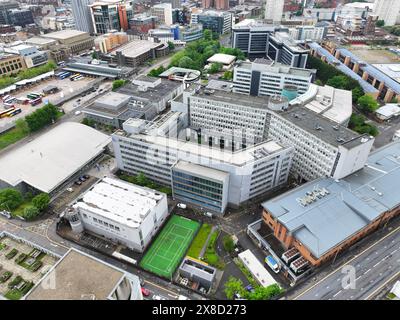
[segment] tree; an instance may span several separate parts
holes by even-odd
[[[255,288],[253,292],[248,295],[249,300],[269,300],[274,297],[278,295],[282,292],[282,289],[277,284],[273,284],[267,287],[259,286]]]
[[[224,80],[228,80],[228,81],[233,79],[233,72],[231,71],[225,71],[222,77],[220,77]]]
[[[319,86],[323,86],[323,84],[321,80],[317,79],[315,82],[315,84]]]
[[[234,276],[230,276],[228,280],[224,285],[225,288],[224,291],[228,299],[233,299],[235,294],[237,293],[243,297],[246,295],[246,291],[243,286],[243,284],[241,280],[233,277]]]
[[[385,21],[383,20],[377,20],[376,25],[378,27],[383,27],[385,25]]]
[[[366,94],[362,96],[357,100],[358,107],[359,105],[360,110],[366,113],[370,113],[375,111],[378,109],[379,105],[373,97],[369,95]]]
[[[93,51],[92,56],[91,54],[92,59],[97,59],[98,57],[97,52],[95,51]]]
[[[360,97],[364,95],[364,91],[361,87],[361,86],[358,85],[356,88],[352,89],[352,99],[353,103],[356,103]]]
[[[212,31],[208,29],[206,29],[203,31],[204,39],[205,40],[212,40]]]
[[[232,253],[234,251],[235,245],[233,240],[231,236],[229,235],[225,235],[223,239],[223,244],[224,248],[228,253]]]
[[[41,211],[45,210],[48,206],[50,202],[50,196],[46,193],[40,193],[39,195],[35,196],[32,200],[32,204],[40,211]]]
[[[136,183],[141,186],[146,186],[148,185],[150,181],[149,180],[144,174],[144,173],[140,172],[142,173],[139,173],[136,177]]]
[[[169,41],[167,42],[169,49],[170,50],[174,50],[175,48],[175,44],[173,42]]]
[[[17,190],[15,189],[10,188],[6,188],[1,190],[0,191],[0,209],[9,211],[17,208],[22,204],[23,200],[22,194]]]
[[[29,206],[25,208],[23,212],[23,216],[26,220],[30,220],[33,219],[38,216],[40,212],[38,208],[34,206]]]
[[[53,105],[49,103],[43,107],[38,109],[29,115],[26,116],[25,119],[26,122],[30,131],[33,132],[37,131],[50,124],[57,119],[58,115],[58,109]]]
[[[148,76],[157,77],[166,70],[164,66],[160,66],[160,67],[153,69],[148,73]]]
[[[16,127],[20,132],[27,133],[29,132],[29,128],[27,122],[23,119],[17,119],[15,123]]]
[[[121,79],[117,79],[119,80],[114,80],[112,84],[112,90],[114,91],[118,89],[126,84],[126,81]]]
[[[209,71],[210,75],[211,74],[217,73],[221,71],[223,66],[221,63],[212,63],[208,71]]]
[[[179,61],[179,67],[184,68],[186,68],[193,69],[194,63],[194,62],[190,57],[186,56],[182,57]]]
[[[346,89],[348,86],[348,80],[346,76],[339,75],[333,77],[326,82],[326,85],[328,85],[338,89]]]

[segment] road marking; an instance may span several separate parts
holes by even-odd
[[[364,299],[366,300],[370,300],[370,298],[372,298],[375,294],[383,289],[383,287],[384,287],[390,282],[398,276],[400,275],[400,272],[399,272],[395,274],[389,279],[374,291],[371,294]]]
[[[341,290],[339,291],[334,295],[332,296],[335,297],[341,293],[343,291]]]
[[[393,251],[389,254],[392,255],[398,251],[398,249],[397,249]]]
[[[333,271],[318,282],[313,285],[292,299],[294,300],[298,299],[298,298],[314,288],[315,287],[320,283],[342,268],[349,263],[359,257],[366,252],[381,242],[385,239],[393,234],[399,230],[400,230],[400,226],[390,232],[385,236],[376,242],[348,261],[344,263],[339,267],[335,270]]]
[[[379,265],[382,261],[383,260],[380,261],[374,265],[373,264],[373,268],[374,268]]]
[[[364,271],[364,275],[368,273],[371,269],[368,269],[365,273]]]

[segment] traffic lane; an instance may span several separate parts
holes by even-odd
[[[162,299],[169,300],[177,300],[179,296],[177,294],[173,294],[169,291],[150,282],[146,280],[145,279],[143,288],[147,289],[149,291],[149,295],[145,297],[145,296],[143,297],[147,300],[153,300],[153,296],[155,295],[161,297]]]
[[[383,240],[378,244],[368,249],[349,263],[346,265],[352,265],[356,271],[356,277],[371,268],[376,267],[381,264],[381,261],[386,257],[392,253],[397,254],[400,252],[399,247],[399,242],[398,236],[399,232],[395,232]],[[296,299],[303,300],[316,300],[334,298],[338,297],[338,295],[334,297],[342,288],[342,284],[341,280],[346,275],[342,273],[342,269],[339,269],[324,279],[319,283],[304,293],[299,295]],[[393,263],[397,263],[397,255],[392,259]],[[393,274],[396,270],[392,270]],[[392,267],[389,269],[395,269]]]

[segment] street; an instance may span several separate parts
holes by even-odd
[[[296,300],[362,300],[371,299],[380,289],[387,282],[400,273],[399,269],[400,257],[400,227],[397,227],[387,235],[365,250],[324,278],[294,298]],[[343,266],[350,266],[355,268],[355,279],[354,287],[346,279],[347,273],[344,272]]]

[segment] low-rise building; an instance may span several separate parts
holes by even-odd
[[[196,287],[203,287],[206,291],[210,290],[215,280],[217,270],[211,266],[201,261],[189,257],[183,258],[183,260],[178,270],[180,276],[187,279],[193,283],[199,284]]]
[[[377,118],[383,121],[386,121],[391,119],[400,115],[400,106],[397,104],[386,104],[375,111]]]
[[[40,51],[34,46],[24,44],[20,44],[18,45],[5,48],[5,52],[12,53],[19,55],[24,59],[26,67],[29,68],[39,66],[48,62],[48,56],[47,52]]]
[[[232,55],[227,54],[217,53],[207,59],[207,62],[210,64],[217,63],[222,65],[223,70],[228,70],[232,68],[235,61],[236,61],[236,57]]]
[[[24,60],[20,55],[7,53],[0,53],[0,76],[6,76],[18,73],[19,72],[26,69],[25,61]]]
[[[96,50],[97,50],[103,53],[107,53],[120,46],[126,44],[129,40],[129,39],[128,35],[124,32],[112,32],[97,37],[94,41],[95,46]]]
[[[124,181],[110,178],[103,178],[80,197],[66,212],[66,217],[70,222],[73,232],[79,233],[85,230],[87,230],[111,240],[116,243],[122,244],[132,250],[143,252],[168,216],[167,195],[160,192],[128,183]]]

